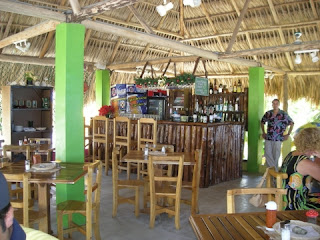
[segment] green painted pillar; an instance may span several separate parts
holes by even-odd
[[[83,77],[84,55],[84,40],[85,28],[82,24],[66,23],[60,23],[56,29],[56,44],[55,67],[55,119],[56,151],[56,158],[63,162],[84,163],[84,133],[83,110],[83,93],[84,81]],[[75,184],[57,184],[56,195],[56,204],[66,200],[80,200],[84,201],[84,182],[83,178]]]
[[[261,131],[260,122],[262,117],[264,113],[264,68],[260,67],[249,67],[249,92],[248,97],[249,101],[248,106],[248,157],[247,170],[250,172],[258,172],[261,164],[262,157],[263,141],[261,137]]]
[[[95,73],[96,79],[95,78],[96,90],[96,101],[97,109],[99,109],[104,105],[110,105],[110,74],[109,70],[96,70],[96,75]]]

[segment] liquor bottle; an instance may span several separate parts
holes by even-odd
[[[227,93],[228,92],[227,87],[226,85],[223,85],[223,90],[222,91],[223,93]]]
[[[233,87],[233,93],[236,93],[237,91],[237,84],[235,80]]]
[[[219,99],[219,111],[223,111],[223,100],[221,96]]]
[[[232,111],[230,112],[234,111],[234,109],[232,101],[230,100],[228,104],[228,111]]]
[[[242,85],[240,79],[238,81],[237,88],[237,92],[240,93],[242,92]]]
[[[219,85],[218,92],[221,93],[222,93],[223,86],[221,82]]]
[[[228,101],[227,99],[224,103],[223,107],[223,111],[228,111]]]
[[[214,86],[213,93],[216,94],[218,93],[218,88],[216,82],[216,78],[214,81]]]
[[[198,113],[199,111],[199,105],[198,100],[196,97],[195,109],[195,113]]]
[[[213,94],[213,86],[211,82],[210,81],[210,86],[209,93],[210,95]]]
[[[24,136],[23,144],[26,144],[24,145],[28,144],[28,141],[26,136]]]
[[[239,111],[239,98],[236,98],[235,104],[234,107],[234,111]]]

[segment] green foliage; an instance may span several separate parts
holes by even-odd
[[[137,85],[141,85],[145,87],[158,87],[171,86],[186,85],[190,85],[194,83],[195,81],[195,76],[191,74],[187,73],[185,73],[183,74],[173,78],[162,77],[154,78],[149,77],[145,78],[135,78],[135,82]]]

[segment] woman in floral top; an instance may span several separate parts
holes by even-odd
[[[307,128],[300,131],[298,135],[295,137],[294,142],[296,147],[295,151],[289,153],[286,157],[281,167],[280,172],[288,173],[288,178],[283,181],[284,188],[288,189],[287,195],[285,196],[285,200],[287,203],[286,210],[292,210],[315,209],[320,208],[320,198],[315,197],[311,197],[308,195],[311,183],[312,178],[314,178],[320,182],[320,165],[310,160],[310,156],[315,156],[320,157],[320,129],[316,128]]]

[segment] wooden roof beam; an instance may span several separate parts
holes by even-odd
[[[5,39],[8,35],[12,24],[13,18],[13,13],[10,13],[10,16],[6,25],[5,31],[3,35],[2,39]],[[1,55],[3,49],[1,47],[0,52]]]
[[[225,59],[230,58],[245,57],[255,55],[259,55],[277,53],[287,52],[291,52],[301,50],[306,50],[319,49],[320,47],[320,40],[317,41],[303,42],[300,44],[288,44],[277,46],[276,46],[261,48],[252,49],[248,50],[238,51],[231,53],[221,53],[220,57],[218,58]]]
[[[39,58],[43,58],[47,52],[50,44],[53,38],[54,38],[55,32],[56,31],[52,31],[47,35],[45,43],[43,45],[39,55]],[[61,6],[63,6],[65,4],[66,0],[61,0],[60,5]]]
[[[246,1],[242,10],[239,17],[236,25],[232,36],[230,40],[229,44],[226,51],[227,53],[231,52],[231,50],[236,39],[236,37],[239,31],[241,23],[248,9],[249,5],[249,4],[251,0],[246,0]]]
[[[90,17],[103,13],[103,12],[111,10],[120,8],[134,4],[137,0],[105,0],[82,8],[80,12],[74,12],[74,15],[72,16],[72,20],[77,22]],[[76,0],[68,0],[71,1],[78,1]]]
[[[320,20],[313,20],[311,21],[302,22],[298,23],[282,24],[281,24],[265,28],[255,29],[250,29],[239,31],[238,34],[255,33],[257,33],[266,32],[279,30],[279,28],[283,28],[281,29],[287,28],[304,27],[320,24]],[[183,42],[194,41],[205,40],[220,37],[232,36],[232,32],[230,33],[231,32],[228,33],[218,33],[214,35],[210,35],[201,37],[189,38],[182,39],[179,41]]]
[[[278,25],[279,23],[279,19],[276,11],[272,0],[267,0],[275,23]],[[285,56],[288,62],[290,69],[293,70],[294,68],[293,62],[289,53],[287,52],[285,52]],[[286,41],[283,32],[281,28],[279,28],[279,34],[282,44],[286,44]]]
[[[180,35],[183,36],[184,36],[184,9],[183,0],[179,0],[179,8],[180,12],[179,14],[180,30]]]
[[[184,52],[201,57],[206,59],[217,60],[230,63],[239,65],[256,67],[257,66],[262,66],[275,72],[284,72],[286,71],[273,67],[264,65],[264,64],[250,60],[233,58],[227,59],[219,59],[219,55],[218,53],[206,50],[188,45],[175,41],[162,37],[145,33],[122,27],[114,25],[101,22],[88,20],[80,22],[86,27],[103,33],[112,34],[119,36],[128,38],[143,42],[174,49],[178,51]],[[2,0],[0,3],[0,10],[4,10],[8,12],[14,12],[19,13],[23,12],[24,15],[37,17],[44,18],[51,18],[55,16],[57,21],[64,17],[64,14],[59,13],[44,9],[28,5],[10,1],[6,0]]]
[[[8,37],[0,41],[0,48],[2,48],[14,43],[14,42],[30,38],[49,32],[53,30],[55,30],[57,24],[59,24],[59,22],[50,20],[48,20],[26,29],[23,31],[16,34],[11,35]]]
[[[143,27],[146,32],[150,34],[154,34],[153,30],[150,27],[145,21],[142,17],[136,10],[133,6],[129,5],[128,7],[130,10],[134,15]]]
[[[77,15],[80,13],[81,9],[80,5],[78,0],[69,0],[71,6],[74,14]]]

